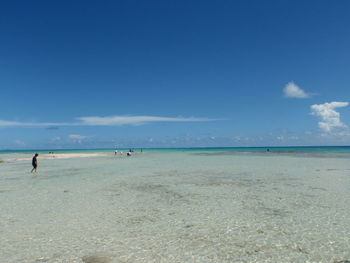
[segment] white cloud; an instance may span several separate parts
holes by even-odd
[[[312,113],[310,114],[317,116],[321,118],[321,120],[318,124],[320,128],[324,131],[328,133],[332,132],[335,129],[343,128],[347,128],[347,127],[340,119],[340,113],[335,110],[337,108],[345,107],[349,105],[349,103],[347,102],[329,102],[331,103],[317,104],[311,106]]]
[[[94,116],[92,117],[80,117],[76,119],[80,121],[74,122],[53,123],[49,122],[22,122],[8,121],[0,120],[0,127],[35,127],[58,126],[110,126],[133,125],[140,125],[148,123],[157,122],[197,122],[214,121],[218,119],[201,118],[189,117],[171,117],[149,116],[114,116],[104,117]]]
[[[71,134],[67,136],[70,138],[68,139],[70,139],[74,142],[79,143],[83,143],[81,142],[89,136],[84,136],[76,134]]]
[[[18,122],[8,121],[6,121],[0,120],[0,127],[11,126],[20,126]]]
[[[242,140],[243,139],[239,136],[234,136],[233,135],[232,140],[238,142]]]
[[[303,90],[297,85],[293,82],[289,82],[285,87],[283,91],[286,98],[310,98],[311,96],[311,94],[307,93]]]
[[[56,142],[61,140],[61,137],[57,136],[51,139],[53,140],[50,141]]]
[[[15,140],[15,144],[20,145],[25,145],[25,143],[23,141],[19,140]]]
[[[0,127],[37,127],[56,126],[70,126],[77,125],[74,123],[60,123],[42,122],[24,122],[12,121],[8,121],[0,120]]]
[[[112,116],[108,117],[81,117],[76,119],[82,121],[82,125],[95,126],[109,126],[132,125],[139,125],[152,122],[191,122],[206,121],[210,121],[210,119],[202,118],[198,118],[170,117],[148,116]]]

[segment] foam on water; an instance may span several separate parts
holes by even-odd
[[[350,259],[349,242],[350,225],[349,221],[350,163],[347,158],[318,158],[305,156],[226,154],[199,154],[191,151],[179,152],[154,152],[135,155],[129,158],[109,156],[55,160],[39,160],[40,165],[36,177],[30,174],[30,161],[13,161],[0,164],[0,262],[304,262],[339,262]],[[13,155],[9,154],[0,158],[13,160]]]

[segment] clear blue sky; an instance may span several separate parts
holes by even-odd
[[[316,0],[234,1],[152,1],[13,1],[0,2],[0,149],[14,148],[79,148],[102,147],[218,146],[327,145],[350,145],[350,108],[346,102],[350,101],[350,0],[331,1]]]

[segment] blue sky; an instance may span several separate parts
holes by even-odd
[[[0,149],[71,148],[118,147],[260,146],[289,145],[350,145],[350,139],[350,71],[350,2],[345,0],[335,1],[291,1],[287,0],[265,1],[84,1],[14,1],[0,2]]]

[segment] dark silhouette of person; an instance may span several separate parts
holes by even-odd
[[[32,174],[34,171],[36,172],[38,166],[38,162],[37,158],[39,154],[37,153],[36,153],[33,158],[32,160],[32,164],[33,168],[31,171]]]

